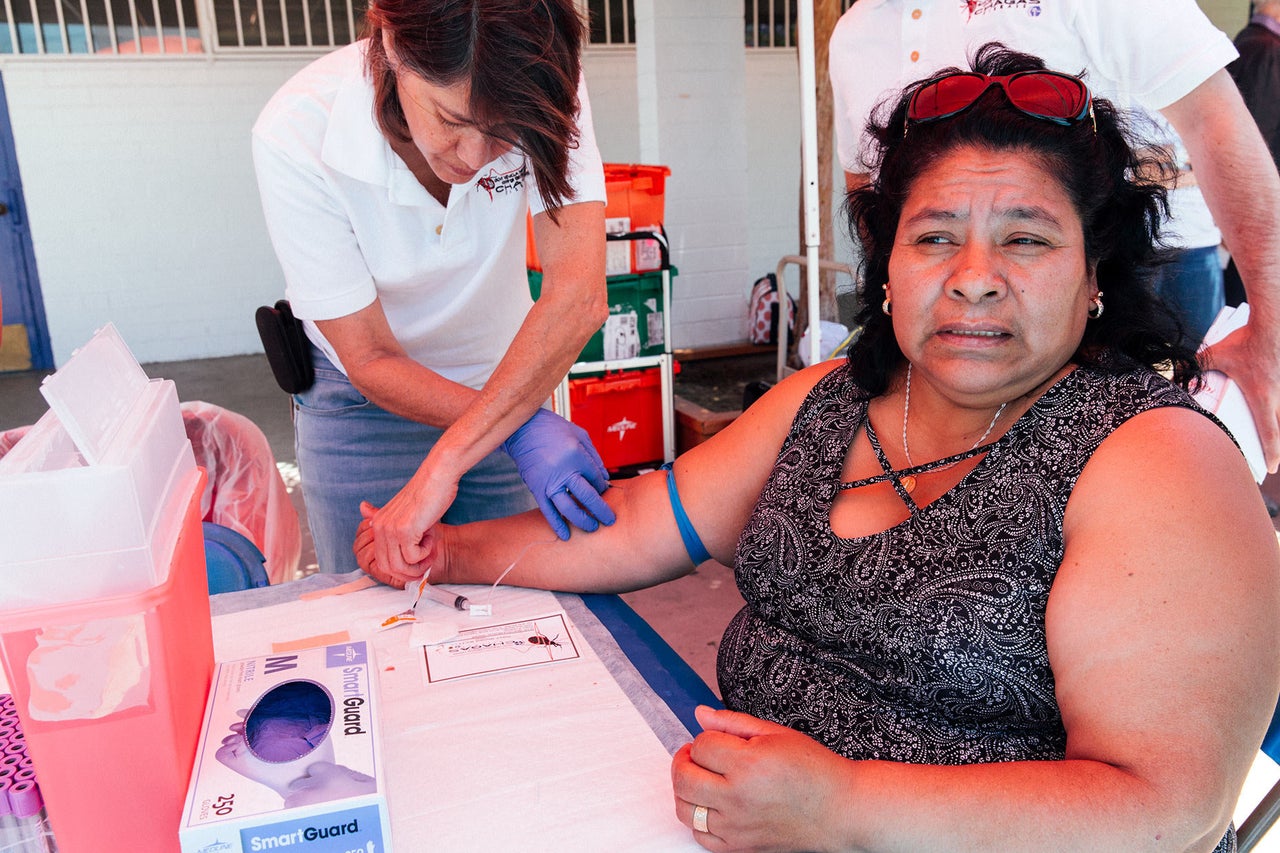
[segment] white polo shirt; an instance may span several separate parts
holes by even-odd
[[[527,212],[541,213],[545,208],[526,157],[516,148],[484,166],[469,183],[453,186],[445,207],[421,185],[383,137],[373,117],[373,88],[364,71],[364,39],[314,61],[286,83],[269,101],[252,129],[253,156],[267,227],[286,280],[286,294],[296,315],[305,320],[309,336],[341,370],[340,359],[312,322],[348,316],[380,299],[393,333],[411,357],[445,377],[473,388],[481,388],[505,353],[531,306],[525,263]],[[570,176],[577,202],[605,200],[603,170],[593,131],[585,83],[580,83],[579,147],[571,151]]]
[[[1011,49],[1041,57],[1049,68],[1068,73],[1088,72],[1083,77],[1093,93],[1127,109],[1139,109],[1151,114],[1181,99],[1238,55],[1227,36],[1211,24],[1193,0],[859,0],[840,19],[831,38],[829,67],[833,86],[838,158],[847,172],[863,173],[864,129],[872,108],[910,83],[925,78],[948,66],[969,68],[969,52],[989,41],[1000,41]],[[1173,245],[1192,247],[1215,245],[1221,240],[1198,187],[1175,190],[1169,194],[1173,217],[1165,237]],[[1173,130],[1156,114],[1158,131],[1169,136],[1151,140],[1173,145],[1185,156]]]

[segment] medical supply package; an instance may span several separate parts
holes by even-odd
[[[182,853],[254,853],[265,850],[288,850],[297,853],[383,853],[392,849],[380,747],[376,671],[366,642],[344,643],[219,663],[215,673],[181,823],[180,834]]]

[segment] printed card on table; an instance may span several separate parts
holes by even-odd
[[[580,655],[568,629],[563,611],[551,615],[463,630],[453,639],[423,648],[428,682],[433,683],[563,661],[577,659]]]

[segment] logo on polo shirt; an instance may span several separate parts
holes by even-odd
[[[1038,17],[1042,11],[1042,0],[960,0],[960,6],[967,11],[969,18],[988,13],[995,12],[1021,10],[1026,12],[1033,17]]]
[[[527,167],[522,163],[519,167],[510,171],[501,173],[491,169],[487,175],[479,178],[476,182],[476,188],[487,192],[491,201],[498,195],[518,192],[523,189],[527,173]]]

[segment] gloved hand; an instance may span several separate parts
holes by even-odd
[[[567,521],[587,532],[595,531],[601,523],[608,526],[616,520],[613,511],[599,495],[608,488],[608,474],[586,431],[547,409],[540,409],[501,445],[515,462],[524,481],[534,495],[540,509],[559,538],[566,541],[569,537]]]

